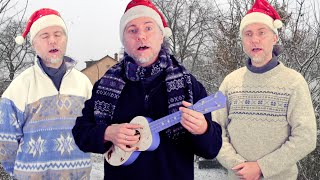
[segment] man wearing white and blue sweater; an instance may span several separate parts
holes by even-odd
[[[30,41],[37,54],[34,65],[23,72],[17,77],[12,82],[2,96],[0,102],[0,161],[6,172],[17,179],[34,179],[38,180],[45,179],[67,179],[71,180],[86,179],[90,179],[91,164],[90,155],[81,151],[75,144],[71,130],[75,123],[76,117],[80,115],[85,100],[91,97],[91,92],[92,86],[88,78],[83,74],[75,69],[75,61],[65,56],[67,44],[67,29],[65,24],[59,13],[53,9],[44,8],[33,13],[28,22],[24,33],[15,39],[18,44],[22,44],[28,33],[30,32]]]

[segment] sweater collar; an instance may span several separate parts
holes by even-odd
[[[47,67],[43,62],[40,57],[38,57],[39,59],[40,64],[42,68],[45,72],[45,73],[49,75],[49,77],[62,77],[65,73],[67,69],[66,67],[66,63],[63,61],[60,67],[58,68]]]
[[[69,71],[73,68],[74,68],[77,63],[77,61],[76,61],[71,58],[67,56],[64,56],[63,59],[64,63],[66,67],[66,70]],[[39,65],[38,66],[41,70],[42,71],[45,73],[45,72],[42,66],[41,59],[38,55],[37,57],[36,55],[34,63],[35,65]]]
[[[246,62],[246,66],[251,72],[261,74],[266,72],[269,71],[274,68],[278,65],[279,65],[279,62],[277,57],[274,53],[273,56],[271,60],[265,65],[261,67],[257,67],[253,66],[250,57]]]

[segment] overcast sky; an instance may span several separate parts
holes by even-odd
[[[114,57],[114,53],[118,53],[121,49],[122,45],[119,38],[119,23],[127,4],[131,0],[29,0],[26,14],[26,18],[29,18],[34,11],[46,7],[54,9],[60,12],[67,25],[69,33],[67,55],[78,61],[77,69],[82,70],[85,66],[84,61],[94,60],[98,60],[107,55]],[[22,7],[25,4],[20,1],[17,8]]]

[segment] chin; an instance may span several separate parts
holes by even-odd
[[[63,59],[61,58],[57,58],[59,59],[50,59],[50,63],[55,64],[61,63]]]
[[[265,60],[263,58],[257,57],[253,57],[252,59],[251,57],[252,64],[265,64]]]
[[[152,62],[153,63],[155,61],[153,57],[154,56],[150,57],[138,57],[134,58],[136,63],[139,64],[143,65],[146,64],[150,64]]]
[[[143,64],[148,64],[151,60],[150,59],[140,58],[136,60],[138,62],[136,63]]]

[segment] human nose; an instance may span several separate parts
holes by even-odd
[[[252,43],[259,43],[260,42],[260,38],[257,34],[253,34],[251,40]]]
[[[50,36],[48,40],[49,40],[49,44],[55,44],[56,42],[56,38],[54,36]]]
[[[138,41],[145,40],[146,39],[146,35],[145,32],[141,31],[140,30],[137,34],[137,39]]]

